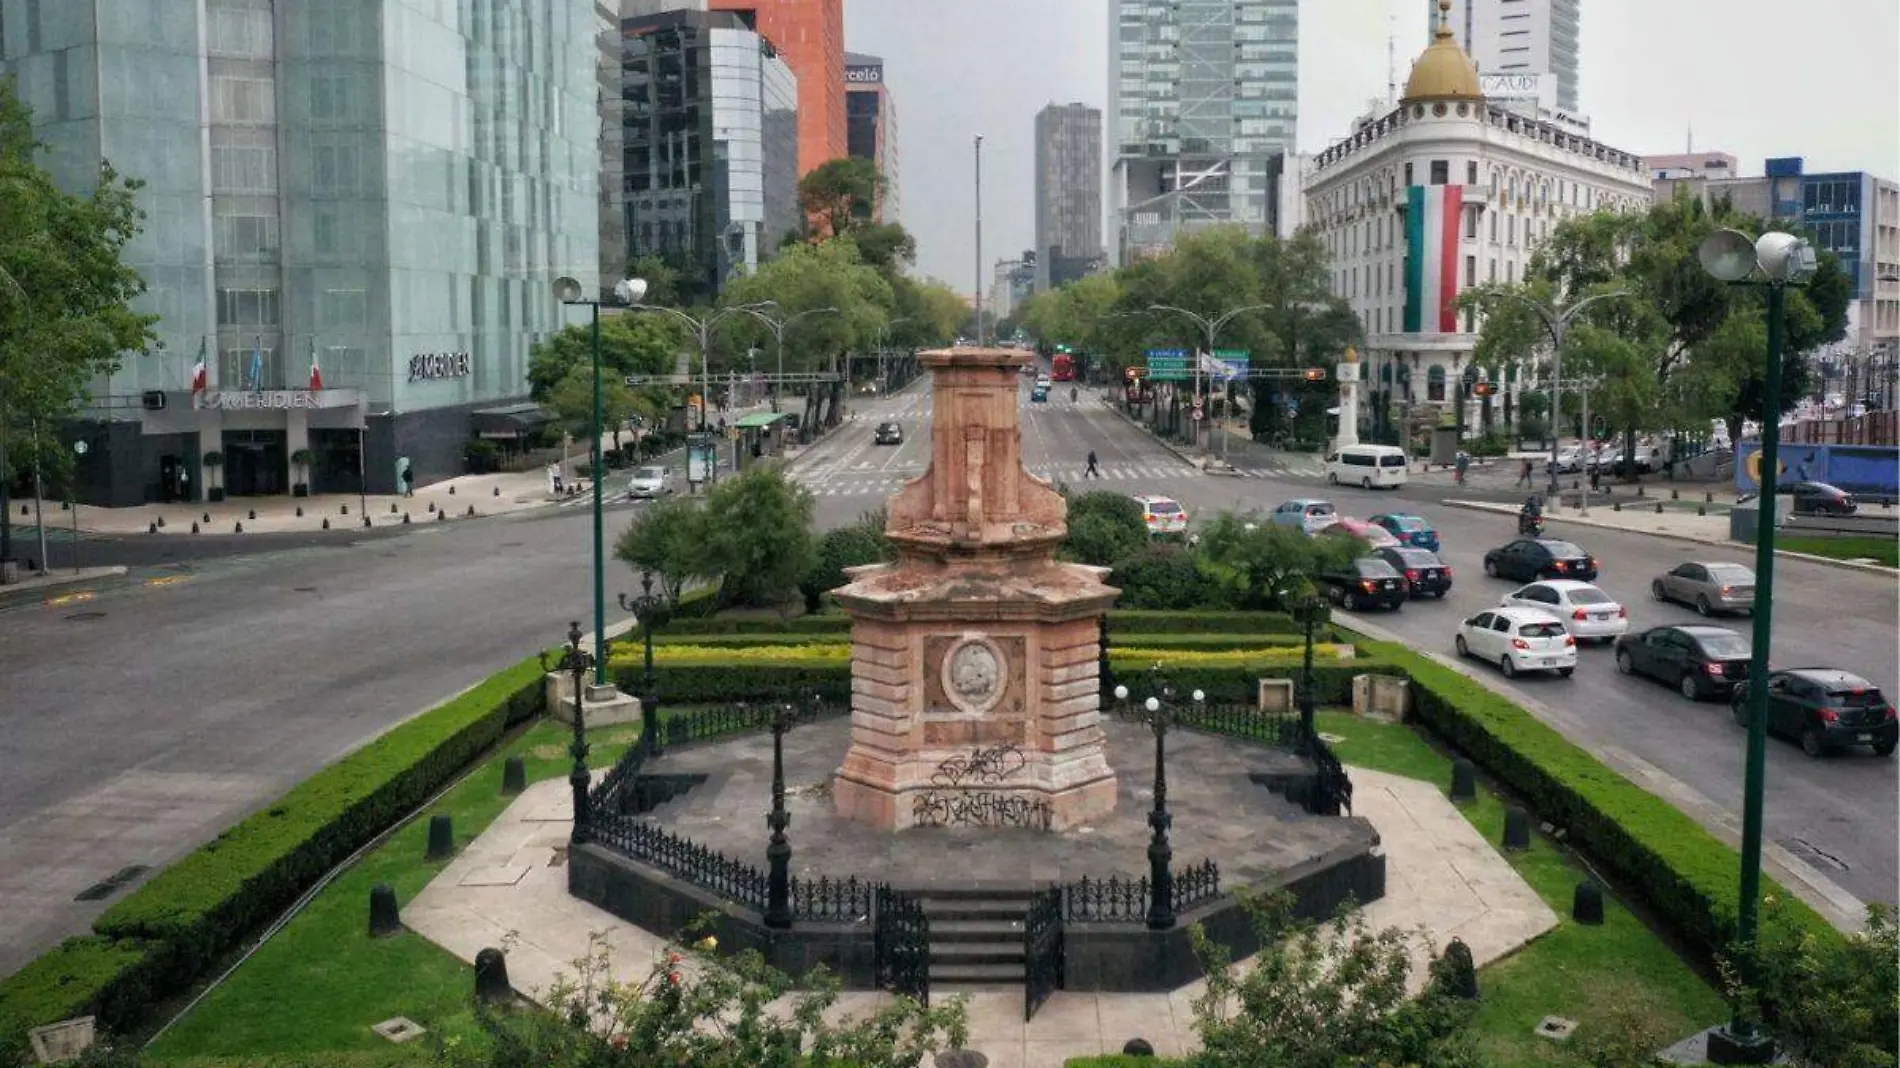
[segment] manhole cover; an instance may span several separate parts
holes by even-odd
[[[108,613],[101,611],[83,611],[68,615],[65,618],[70,621],[90,621],[105,618]]]

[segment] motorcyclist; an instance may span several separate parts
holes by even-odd
[[[1527,498],[1518,516],[1518,530],[1521,535],[1535,535],[1542,533],[1543,523],[1542,497],[1534,494]]]

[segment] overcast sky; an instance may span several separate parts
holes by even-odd
[[[1739,158],[1743,174],[1759,174],[1765,157],[1805,156],[1807,170],[1865,170],[1900,179],[1900,4],[1892,0],[1585,0],[1581,17],[1581,103],[1599,140],[1637,154],[1681,153],[1691,127],[1696,150],[1726,150]],[[845,0],[848,49],[882,56],[899,123],[901,219],[919,243],[918,269],[968,293],[975,277],[972,137],[983,134],[983,256],[989,262],[1018,254],[1033,242],[1033,114],[1051,100],[1107,107],[1108,0]],[[1299,139],[1302,152],[1325,148],[1371,100],[1386,95],[1388,36],[1396,31],[1399,82],[1426,41],[1425,0],[1301,0]]]

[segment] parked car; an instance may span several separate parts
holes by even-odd
[[[1441,548],[1438,532],[1422,517],[1406,514],[1386,513],[1372,516],[1369,521],[1385,529],[1403,544],[1438,552]]]
[[[1144,522],[1151,535],[1186,534],[1189,523],[1189,515],[1178,501],[1166,496],[1138,494],[1131,497],[1141,507]]]
[[[1322,536],[1357,537],[1367,542],[1369,546],[1375,549],[1397,547],[1400,543],[1397,538],[1382,527],[1350,517],[1339,517],[1337,521],[1322,528],[1317,533]]]
[[[1756,575],[1743,565],[1721,562],[1685,562],[1662,574],[1652,582],[1652,593],[1658,601],[1672,601],[1692,605],[1705,617],[1718,612],[1753,612]]]
[[[1805,480],[1790,486],[1778,487],[1777,493],[1793,493],[1793,511],[1797,514],[1822,515],[1828,514],[1850,516],[1857,512],[1857,503],[1852,495],[1830,484]]]
[[[1751,644],[1747,638],[1728,629],[1705,624],[1661,625],[1618,638],[1615,645],[1618,671],[1626,675],[1639,675],[1674,685],[1687,699],[1698,700],[1717,695],[1725,696],[1748,679]]]
[[[1658,445],[1638,443],[1626,453],[1620,445],[1615,447],[1608,464],[1610,473],[1619,477],[1632,472],[1639,474],[1652,473],[1661,469],[1664,465],[1663,451]]]
[[[1548,578],[1565,578],[1593,581],[1598,577],[1597,562],[1574,543],[1548,538],[1517,538],[1498,548],[1487,551],[1483,558],[1486,575],[1495,578],[1507,578],[1522,582],[1530,582]]]
[[[1460,657],[1472,657],[1497,663],[1506,677],[1515,677],[1521,670],[1551,670],[1568,679],[1574,672],[1577,661],[1576,640],[1567,633],[1561,621],[1541,610],[1515,607],[1501,607],[1482,612],[1461,622],[1454,645]]]
[[[1300,529],[1305,533],[1312,534],[1338,521],[1338,514],[1332,502],[1316,499],[1296,499],[1281,504],[1272,514],[1272,520],[1275,524]]]
[[[1557,472],[1561,474],[1581,472],[1585,467],[1587,454],[1584,446],[1562,446],[1557,452],[1555,462]]]
[[[1409,596],[1416,597],[1427,595],[1442,599],[1452,586],[1453,569],[1430,550],[1411,546],[1396,546],[1378,549],[1373,554],[1391,565],[1402,574],[1407,584]]]
[[[1332,602],[1354,611],[1369,607],[1383,607],[1398,612],[1408,597],[1405,579],[1391,564],[1375,556],[1364,556],[1354,560],[1342,570],[1322,572],[1318,579]]]
[[[902,445],[904,440],[903,430],[900,424],[893,422],[883,422],[876,428],[874,439],[875,445]]]
[[[628,483],[628,498],[637,500],[658,498],[672,492],[668,469],[663,466],[639,466],[633,472]]]
[[[1504,606],[1542,609],[1558,617],[1572,635],[1581,641],[1587,640],[1612,641],[1628,631],[1628,611],[1592,583],[1570,580],[1550,580],[1524,586],[1504,596],[1499,603]]]
[[[1892,756],[1900,736],[1900,723],[1894,706],[1875,686],[1857,675],[1831,668],[1809,667],[1771,672],[1768,682],[1768,731],[1799,740],[1807,755],[1818,757],[1848,745],[1869,745],[1878,756]],[[1737,724],[1746,727],[1749,722],[1749,692],[1738,687],[1732,695],[1732,713]]]

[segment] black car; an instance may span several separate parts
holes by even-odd
[[[1857,504],[1852,495],[1830,484],[1804,480],[1791,486],[1778,486],[1778,493],[1792,494],[1793,499],[1792,506],[1795,514],[1821,515],[1854,515],[1857,511]]]
[[[1813,667],[1771,672],[1768,682],[1768,731],[1798,739],[1807,754],[1818,757],[1847,745],[1870,745],[1878,756],[1892,756],[1900,736],[1900,725],[1894,705],[1869,681],[1842,670]],[[1732,697],[1732,709],[1737,725],[1749,724],[1749,690],[1738,687]]]
[[[903,445],[903,432],[900,424],[893,422],[886,422],[879,425],[875,431],[874,442],[878,445]]]
[[[1356,558],[1345,570],[1322,572],[1320,580],[1332,602],[1354,611],[1368,607],[1382,607],[1398,611],[1408,597],[1406,581],[1397,569],[1376,555]]]
[[[1599,575],[1595,559],[1572,543],[1554,538],[1516,538],[1498,548],[1487,551],[1484,557],[1484,567],[1487,575],[1494,578],[1502,577],[1521,582],[1530,582],[1548,579],[1570,579],[1593,582]]]
[[[1751,642],[1732,630],[1705,624],[1660,626],[1622,636],[1615,641],[1615,654],[1618,671],[1626,675],[1641,675],[1673,685],[1689,700],[1699,700],[1715,695],[1726,696],[1748,680]]]
[[[1386,562],[1401,573],[1407,584],[1409,594],[1413,597],[1428,595],[1442,599],[1452,587],[1453,570],[1432,551],[1410,546],[1377,549],[1373,555]]]

